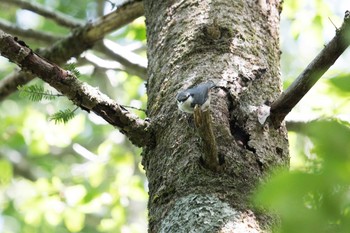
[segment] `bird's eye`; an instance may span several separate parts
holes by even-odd
[[[180,93],[177,97],[177,99],[179,102],[183,102],[187,100],[190,95],[189,93]]]

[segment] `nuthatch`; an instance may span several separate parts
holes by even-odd
[[[210,104],[210,89],[214,87],[215,87],[215,85],[213,81],[208,81],[210,82],[202,83],[198,84],[198,85],[191,88],[185,90],[179,93],[178,94],[176,98],[177,98],[177,103],[178,107],[181,111],[189,113],[193,113],[194,112],[194,108],[197,104],[204,111],[208,109]]]

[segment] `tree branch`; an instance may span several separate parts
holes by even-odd
[[[84,26],[73,30],[71,34],[67,37],[60,41],[55,44],[41,53],[39,54],[52,61],[61,64],[73,57],[79,56],[84,51],[91,48],[95,43],[103,38],[107,34],[131,22],[135,19],[143,15],[143,6],[142,1],[139,0],[135,1],[126,3],[120,7],[115,11],[98,19],[94,22],[88,23]]]
[[[308,126],[316,122],[342,122],[348,124],[350,123],[349,119],[344,118],[340,116],[336,116],[328,117],[319,116],[319,117],[306,118],[302,118],[286,120],[286,126],[289,132],[293,132],[301,134],[305,134],[305,132]]]
[[[101,41],[94,46],[94,50],[101,52],[118,62],[124,67],[124,70],[130,74],[136,75],[140,77],[145,81],[147,77],[147,60],[133,52],[127,50],[123,47],[111,41],[105,40],[107,41]],[[30,29],[24,29],[16,26],[4,20],[0,19],[0,29],[15,36],[32,40],[41,41],[46,44],[51,44],[59,40],[63,39],[64,37],[45,32],[41,32]],[[113,49],[108,48],[113,46]],[[107,42],[109,46],[106,45]]]
[[[98,43],[95,47],[98,51],[102,52],[107,55],[114,60],[119,62],[119,63],[125,67],[126,72],[136,75],[140,77],[144,80],[148,79],[147,78],[147,60],[144,58],[136,54],[129,51],[128,51],[121,46],[111,41],[102,41]],[[110,46],[113,43],[113,45],[114,49],[110,49],[110,48],[111,47],[106,45],[107,42]]]
[[[52,19],[54,21],[58,24],[66,27],[73,28],[84,25],[82,20],[80,20],[76,19],[69,15],[49,9],[39,4],[32,2],[20,0],[3,0],[0,2],[15,5],[23,9],[25,9],[36,13],[46,18]]]
[[[1,55],[7,58],[11,61],[15,63],[23,69],[28,71],[36,75],[66,96],[75,104],[88,112],[92,111],[103,118],[110,124],[119,128],[121,132],[125,134],[130,139],[132,143],[138,146],[144,146],[151,143],[152,138],[148,130],[149,122],[143,120],[128,111],[124,108],[96,89],[79,80],[69,72],[62,69],[58,66],[54,64],[36,54],[22,42],[17,40],[10,35],[0,30],[0,51]]]
[[[37,178],[34,172],[33,171],[33,165],[29,163],[25,157],[20,155],[16,150],[16,152],[12,151],[6,151],[6,148],[5,151],[1,153],[0,154],[0,159],[4,159],[8,161],[12,165],[14,174],[16,176],[20,176],[26,179],[33,181],[35,181]]]
[[[320,119],[314,118],[315,119],[303,120],[288,120],[286,121],[286,125],[288,132],[290,132],[303,133],[305,126],[306,128],[308,124],[316,121],[320,121],[324,119]]]
[[[76,57],[86,50],[92,47],[94,43],[95,43],[104,37],[108,33],[121,27],[129,23],[135,19],[143,15],[143,4],[141,0],[137,0],[125,3],[115,11],[107,15],[102,17],[94,22],[86,24],[85,26],[74,29],[70,35],[54,44],[49,48],[38,52],[40,55],[57,64],[62,64],[72,57]],[[33,75],[28,75],[28,73],[18,72],[8,76],[0,81],[0,101],[5,98],[13,92],[17,90],[17,86],[26,84],[34,78]]]
[[[319,79],[334,63],[337,59],[345,50],[349,46],[350,42],[350,12],[346,10],[343,24],[340,29],[336,30],[336,35],[324,48],[314,59],[298,77],[288,88],[284,93],[282,93],[276,101],[272,103],[271,108],[271,113],[270,117],[275,127],[278,127],[285,117],[304,96],[312,87]]]
[[[51,33],[43,32],[36,31],[31,29],[24,29],[16,26],[12,24],[7,21],[0,19],[0,29],[9,33],[20,37],[24,37],[28,39],[37,40],[44,42],[46,44],[54,43],[58,40],[63,39],[63,37],[61,36],[55,35]]]

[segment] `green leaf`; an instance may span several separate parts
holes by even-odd
[[[344,74],[342,74],[337,76],[330,79],[329,80],[330,84],[337,88],[339,90],[343,92],[345,92],[345,94],[348,94],[350,91],[350,74],[348,73]]]
[[[264,185],[260,187],[255,197],[255,202],[277,213],[281,218],[281,224],[278,232],[291,233],[326,232],[348,232],[350,225],[350,216],[349,212],[350,208],[349,188],[350,184],[350,147],[349,143],[350,135],[350,128],[347,122],[332,120],[312,121],[303,131],[311,140],[314,147],[311,153],[315,153],[321,162],[313,164],[314,167],[306,172],[298,171],[291,172],[287,171],[277,173]]]
[[[339,159],[343,162],[350,160],[350,142],[349,144],[350,136],[350,128],[348,123],[343,121],[337,120],[323,120],[321,121],[315,121],[309,124],[306,129],[306,133],[311,139],[315,144],[316,149],[319,155],[323,156],[325,159],[329,160]]]
[[[0,183],[1,185],[5,185],[9,183],[11,180],[13,176],[13,168],[11,164],[6,160],[0,160],[0,172],[1,170],[0,177]]]
[[[288,172],[286,171],[276,175],[266,184],[260,187],[255,198],[255,202],[272,211],[278,214],[281,219],[281,223],[279,227],[279,232],[290,233],[328,232],[348,232],[345,230],[348,226],[349,216],[346,216],[344,206],[349,206],[349,200],[343,197],[346,193],[346,189],[336,189],[337,186],[334,180],[327,180],[328,174],[310,174],[302,172]]]
[[[70,232],[78,232],[82,230],[84,226],[85,219],[85,215],[77,210],[72,208],[69,208],[65,210],[64,215],[64,222],[67,228]]]

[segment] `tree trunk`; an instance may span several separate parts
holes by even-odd
[[[269,231],[271,222],[265,213],[258,213],[252,208],[249,198],[252,192],[268,171],[277,166],[288,166],[289,162],[287,133],[284,125],[275,129],[268,120],[263,125],[258,122],[258,107],[270,103],[277,98],[281,91],[281,81],[279,67],[279,21],[280,5],[278,0],[263,1],[243,0],[184,0],[172,1],[144,0],[147,30],[149,67],[148,74],[148,113],[151,120],[155,139],[154,145],[143,149],[143,162],[149,182],[149,232],[258,232]],[[219,170],[210,169],[203,161],[205,154],[203,143],[193,122],[193,116],[178,111],[175,98],[179,91],[208,80],[212,80],[219,86],[212,91],[210,110],[218,154]]]

